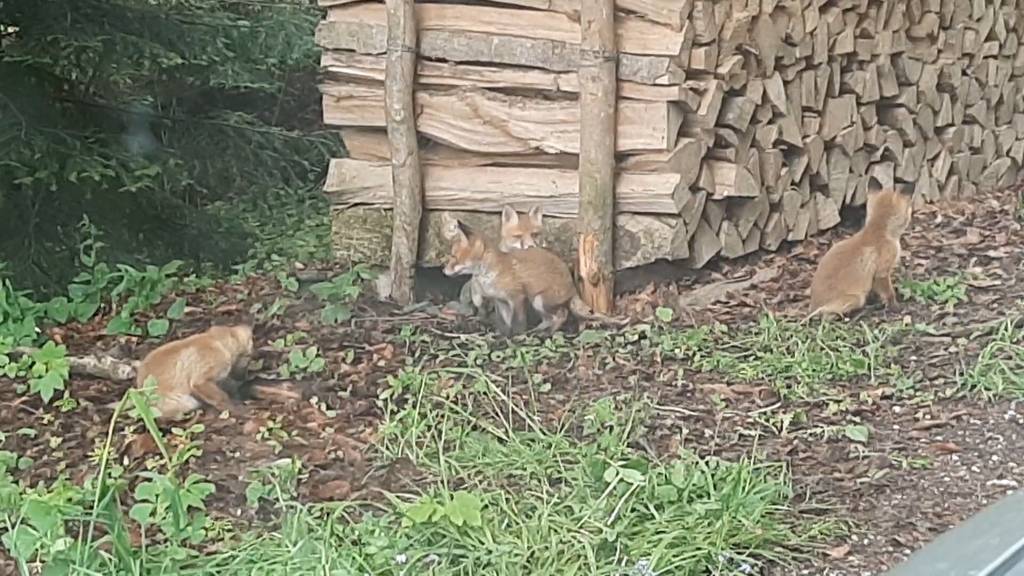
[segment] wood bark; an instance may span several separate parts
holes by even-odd
[[[581,0],[580,30],[581,60],[579,74],[580,98],[579,226],[578,268],[582,298],[595,312],[610,314],[614,307],[614,246],[616,115],[616,46],[614,0]]]
[[[420,90],[415,93],[417,129],[419,133],[450,146],[476,152],[498,154],[517,154],[541,152],[578,154],[580,142],[580,108],[577,102],[570,100],[556,100],[508,95],[480,89],[464,89],[453,91]],[[674,103],[626,100],[617,104],[615,142],[618,153],[670,150],[675,143],[683,118],[681,108]],[[332,126],[383,127],[385,121],[380,104],[383,100],[383,90],[377,85],[333,85],[322,87],[325,123]]]
[[[417,260],[420,223],[422,215],[422,175],[419,156],[413,95],[416,63],[417,29],[414,0],[386,0],[387,22],[387,58],[385,84],[386,127],[391,147],[390,151],[393,194],[393,219],[390,266],[391,296],[396,302],[405,305],[411,304],[415,297],[414,277]]]
[[[427,210],[459,210],[500,212],[503,205],[507,204],[525,212],[534,204],[542,204],[546,215],[575,217],[580,214],[579,175],[577,170],[487,166],[475,167],[426,164],[423,168],[424,203]],[[679,215],[690,202],[693,196],[682,175],[670,172],[655,173],[619,173],[616,179],[615,212]],[[387,163],[349,159],[333,159],[330,164],[324,190],[332,204],[338,206],[365,205],[391,208],[393,204],[393,188]]]

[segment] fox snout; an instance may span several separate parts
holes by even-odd
[[[444,268],[444,274],[447,276],[453,276],[462,274],[466,266],[461,265],[457,262],[453,260],[449,260],[446,264]]]

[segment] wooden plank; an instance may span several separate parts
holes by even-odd
[[[616,0],[615,5],[617,10],[634,13],[654,22],[665,24],[676,30],[681,30],[686,24],[692,8],[692,0]],[[495,3],[516,6],[538,10],[547,10],[567,15],[577,22],[580,18],[581,0],[495,0]],[[321,0],[321,2],[328,1],[348,2],[356,0]]]
[[[576,170],[492,166],[472,167],[433,165],[423,165],[424,206],[429,210],[444,210],[500,212],[505,204],[525,212],[533,203],[542,205],[546,214],[562,217],[576,217],[579,212],[579,176]],[[333,206],[363,205],[391,208],[393,199],[393,187],[388,163],[347,159],[331,159],[323,190]],[[693,195],[678,173],[642,173],[620,172],[616,179],[616,212],[680,215]]]
[[[578,270],[583,300],[596,311],[605,314],[611,313],[614,307],[614,267],[613,256],[615,196],[616,76],[616,46],[614,0],[581,0],[580,34],[581,52],[579,113],[580,117],[579,222]]]
[[[390,279],[391,297],[400,304],[410,305],[415,299],[415,285],[414,281],[423,204],[423,185],[415,122],[413,90],[416,65],[417,27],[413,0],[386,0],[387,42],[387,58],[384,88],[385,92],[386,127],[390,144],[390,173],[393,184],[393,219],[390,267]]]
[[[578,166],[578,156],[567,154],[479,154],[449,147],[434,141],[427,140],[420,148],[420,164],[427,164],[468,167],[473,166],[509,166],[561,168],[575,170]],[[386,131],[377,129],[351,128],[343,128],[339,130],[349,157],[356,160],[367,160],[379,162],[390,162],[390,145]]]
[[[491,62],[569,71],[579,68],[579,24],[559,13],[476,6],[418,3],[416,7],[419,21],[420,56],[456,62]],[[677,83],[685,78],[683,67],[693,37],[689,27],[676,31],[632,16],[620,16],[617,31],[622,59],[618,72],[620,78],[647,83]],[[331,8],[326,19],[317,26],[316,37],[317,45],[329,49],[352,50],[366,54],[382,54],[385,50],[386,27],[381,3],[370,2]],[[529,36],[524,36],[523,30],[530,30]]]
[[[416,76],[417,86],[443,86],[534,90],[578,94],[579,90],[578,76],[576,72],[558,72],[534,68],[519,68],[418,60]],[[321,57],[321,68],[326,74],[328,85],[336,79],[344,81],[351,80],[384,82],[385,59],[381,56],[360,54],[346,51],[324,50]],[[689,85],[677,84],[652,85],[624,80],[618,83],[618,95],[623,98],[654,101],[678,101],[688,110],[695,111],[700,101],[700,95],[694,92]]]
[[[485,90],[464,89],[456,91],[416,91],[417,131],[449,146],[483,153],[510,154],[538,152],[579,154],[579,107],[575,101],[553,100],[507,95]],[[632,101],[618,102],[616,145],[618,152],[664,151],[674,146],[682,119],[682,111],[675,103]],[[370,85],[325,85],[320,88],[323,93],[324,123],[332,126],[383,127],[383,88]]]

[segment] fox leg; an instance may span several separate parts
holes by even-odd
[[[879,297],[885,307],[893,305],[896,301],[896,293],[892,286],[891,274],[877,275],[873,278],[872,289]]]
[[[526,299],[524,298],[517,298],[512,304],[512,324],[511,329],[513,334],[519,334],[526,331],[527,323]]]
[[[212,380],[204,380],[194,383],[191,388],[193,395],[205,403],[212,406],[221,412],[226,410],[236,414],[244,412],[244,408],[240,405],[235,403],[216,381]]]
[[[494,320],[496,329],[504,336],[510,336],[512,332],[514,317],[513,304],[505,300],[499,299],[494,301],[497,313]]]
[[[560,307],[553,312],[547,309],[541,296],[536,296],[531,302],[532,307],[540,316],[542,320],[531,332],[547,331],[552,334],[559,330],[568,318],[568,309],[564,307]]]

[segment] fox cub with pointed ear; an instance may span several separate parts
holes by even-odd
[[[541,206],[537,205],[531,208],[526,215],[521,215],[508,206],[503,207],[498,249],[503,252],[508,252],[527,249],[539,245],[543,228],[543,210]],[[467,305],[471,302],[477,311],[481,312],[485,303],[481,290],[476,279],[472,278],[464,285],[460,295],[460,301],[463,305]]]
[[[246,379],[247,365],[254,351],[252,326],[246,325],[230,326],[213,326],[206,331],[180,340],[169,342],[153,350],[143,359],[138,368],[136,382],[141,388],[151,376],[156,379],[156,402],[154,407],[160,420],[177,420],[207,403],[220,411],[227,410],[237,415],[244,414],[244,408],[231,397]]]
[[[526,329],[526,305],[531,306],[540,316],[541,322],[534,330],[557,331],[565,322],[570,312],[579,318],[618,322],[603,315],[593,313],[579,297],[568,266],[554,253],[536,246],[504,253],[481,235],[474,232],[457,220],[445,215],[445,234],[452,242],[452,251],[444,270],[447,276],[471,274],[483,298],[493,300],[497,310],[496,327],[504,336],[520,333]]]
[[[900,189],[888,189],[870,193],[867,200],[867,215],[863,228],[853,236],[837,243],[829,249],[822,259],[814,276],[810,290],[810,317],[817,315],[830,316],[844,316],[864,307],[870,294],[875,293],[886,307],[896,303],[896,295],[892,282],[892,275],[901,254],[901,238],[911,222],[914,187],[908,186]]]

